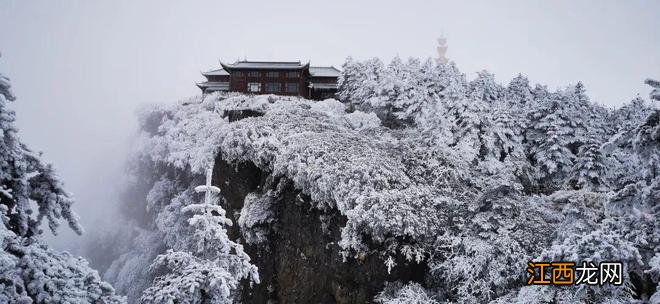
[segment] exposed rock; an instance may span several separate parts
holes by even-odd
[[[277,303],[367,303],[382,289],[386,281],[411,281],[422,282],[428,267],[424,264],[407,263],[400,258],[397,259],[397,265],[389,275],[381,257],[375,254],[356,259],[349,258],[345,262],[336,243],[340,238],[340,232],[346,220],[343,216],[336,214],[328,214],[313,207],[308,198],[290,184],[283,180],[285,186],[280,189],[274,212],[277,218],[269,242],[256,245],[246,245],[246,252],[254,259],[254,263],[258,266],[261,283],[251,288],[244,288],[241,297],[242,303],[266,303],[270,301]],[[227,214],[236,224],[245,198],[250,192],[265,192],[277,185],[269,175],[250,163],[230,164],[218,157],[215,161],[213,183],[221,188],[223,195],[227,201]],[[237,239],[241,234],[237,225],[233,225],[229,232],[230,237]]]
[[[224,114],[228,117],[229,122],[232,122],[240,120],[245,118],[252,117],[257,117],[262,116],[265,114],[264,113],[252,110],[236,110],[232,111],[228,111]]]

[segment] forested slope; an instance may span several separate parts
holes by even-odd
[[[105,277],[135,302],[162,272],[146,270],[153,260],[168,249],[187,253],[194,238],[185,208],[202,198],[192,190],[203,183],[204,169],[214,166],[213,180],[227,197],[220,213],[234,224],[226,229],[233,242],[243,245],[259,270],[259,284],[248,284],[243,269],[228,281],[244,279],[242,285],[228,284],[233,295],[224,299],[251,302],[267,299],[283,302],[294,298],[302,302],[355,302],[376,300],[384,303],[453,302],[475,303],[492,302],[597,302],[659,301],[660,294],[655,292],[660,274],[659,228],[660,174],[660,113],[640,96],[615,111],[591,102],[581,82],[553,92],[518,75],[506,87],[497,83],[492,75],[484,71],[469,82],[452,63],[444,65],[412,59],[406,62],[396,59],[387,65],[376,59],[360,62],[349,59],[344,66],[337,99],[317,102],[290,97],[219,94],[197,97],[170,106],[158,105],[144,109],[123,207],[127,223],[115,239]],[[625,269],[625,286],[526,286],[528,261],[560,261],[623,261]],[[300,257],[287,262],[328,271],[328,264],[337,269],[337,274],[317,274],[328,279],[328,295],[300,292],[293,275],[277,267],[290,249]],[[318,242],[304,243],[292,239],[296,229],[306,229],[304,223],[320,226]],[[352,283],[338,263],[356,266],[367,265],[373,275],[368,284],[356,273]],[[308,257],[327,257],[316,264],[304,262]],[[321,249],[305,249],[311,244],[327,244]],[[291,242],[289,247],[278,246],[283,241]],[[306,219],[299,223],[292,214]],[[310,276],[309,289],[316,283]]]

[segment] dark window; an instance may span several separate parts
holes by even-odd
[[[270,78],[278,78],[279,76],[279,72],[267,72],[267,77]]]
[[[281,92],[281,84],[279,83],[266,83],[266,92],[271,93],[276,93]]]
[[[240,71],[237,71],[231,74],[233,75],[231,76],[240,77],[244,76],[244,72]]]
[[[289,71],[291,72],[287,72],[287,77],[290,78],[298,78],[299,76],[299,72],[295,71]]]
[[[248,72],[248,77],[259,78],[261,75],[262,74],[258,71],[250,71],[252,72]]]
[[[299,84],[297,83],[286,83],[286,92],[289,93],[298,93],[299,91]]]

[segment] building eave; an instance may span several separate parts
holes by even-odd
[[[338,89],[338,85],[335,83],[318,83],[310,82],[308,86],[308,88],[315,90],[336,90]]]
[[[229,82],[199,82],[201,83],[196,83],[197,86],[201,88],[216,87],[229,87]]]
[[[221,69],[216,69],[218,70],[204,71],[200,71],[201,74],[206,77],[211,76],[229,76],[229,74],[225,69],[224,72],[226,73],[220,73],[219,70]]]
[[[230,64],[220,61],[220,64],[223,69],[228,72],[232,70],[300,70],[309,69],[310,61],[304,64],[300,64],[300,62],[284,62],[285,63],[298,63],[300,66],[283,66],[277,67],[272,66],[270,67],[266,65],[269,63],[275,64],[280,63],[284,63],[282,62],[265,62],[267,61],[262,62],[258,61],[248,62],[243,63],[262,63],[266,66],[246,67],[237,67],[236,64]],[[242,62],[237,62],[240,63]]]
[[[228,72],[233,68],[230,67],[226,64],[221,61],[220,60],[220,64],[223,69]]]

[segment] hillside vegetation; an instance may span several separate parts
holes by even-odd
[[[496,82],[493,75],[483,71],[470,81],[452,64],[441,65],[412,59],[406,62],[396,59],[386,65],[377,59],[358,62],[350,59],[344,64],[338,100],[312,101],[292,97],[219,94],[191,98],[174,105],[156,105],[145,109],[140,117],[141,127],[130,168],[131,174],[123,206],[127,223],[108,247],[115,257],[105,263],[105,278],[135,302],[154,281],[162,282],[164,270],[147,270],[154,260],[161,261],[172,252],[189,252],[184,261],[200,263],[201,255],[191,251],[196,240],[185,208],[202,200],[193,188],[204,183],[204,170],[217,164],[216,157],[236,166],[248,163],[265,172],[272,187],[246,195],[241,211],[221,213],[238,233],[228,248],[266,245],[278,229],[277,199],[285,182],[291,184],[305,199],[309,213],[318,215],[320,223],[337,224],[327,220],[330,215],[342,217],[335,248],[348,263],[376,257],[387,272],[422,264],[425,273],[415,281],[384,282],[374,300],[383,303],[433,303],[437,302],[492,303],[605,302],[660,301],[660,293],[656,292],[660,273],[660,206],[660,112],[639,96],[617,110],[607,109],[589,100],[585,86],[581,82],[552,92],[542,85],[531,85],[525,76],[517,76],[506,86]],[[623,261],[625,286],[527,286],[527,261]],[[248,263],[229,267],[224,285],[209,284],[207,277],[176,281],[184,291],[193,286],[223,286],[233,295],[223,293],[223,301],[232,302],[237,290],[251,287],[235,283],[247,277]],[[198,303],[199,294],[186,294],[187,303]]]

